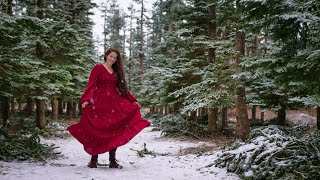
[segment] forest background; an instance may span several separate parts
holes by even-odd
[[[231,134],[238,139],[248,140],[253,122],[264,123],[264,112],[270,110],[275,111],[277,115],[272,124],[287,126],[286,116],[287,110],[304,109],[311,109],[316,117],[316,129],[320,130],[320,2],[315,0],[162,0],[154,2],[151,9],[146,9],[144,0],[135,0],[125,10],[114,0],[107,0],[103,5],[84,0],[59,1],[43,0],[0,0],[0,80],[1,112],[2,126],[6,127],[16,120],[18,115],[20,125],[31,119],[38,128],[44,129],[49,121],[64,117],[73,118],[82,114],[78,100],[86,84],[89,73],[94,64],[103,62],[100,48],[104,51],[110,47],[118,48],[122,52],[126,68],[127,82],[131,90],[138,98],[142,106],[148,109],[148,116],[182,115],[186,120],[186,124],[178,128],[166,128],[166,132],[178,132],[198,138],[207,137],[216,138],[222,135]],[[90,18],[93,8],[98,6],[102,14],[103,24],[103,40],[96,43],[92,33],[93,22]],[[235,111],[236,123],[233,127],[229,125],[228,112]],[[257,117],[257,109],[260,113]]]

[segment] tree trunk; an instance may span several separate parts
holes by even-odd
[[[73,113],[73,101],[71,100],[70,99],[67,103],[67,116],[72,117]]]
[[[173,108],[173,111],[176,113],[180,113],[180,110],[178,105],[176,103]]]
[[[218,136],[219,134],[217,122],[218,120],[218,108],[208,108],[208,127],[213,138],[219,137]]]
[[[143,79],[144,69],[144,56],[145,58],[144,51],[144,33],[143,29],[144,25],[144,0],[141,0],[141,4],[140,21],[140,41],[139,54],[138,52],[139,56],[139,60],[140,74],[141,72],[140,77],[141,75],[140,79],[140,83],[142,83]]]
[[[36,104],[37,108],[36,111],[36,119],[37,127],[41,129],[45,128],[45,101],[41,98],[40,100],[39,97],[44,97],[44,91],[42,88],[38,88],[37,90],[37,94],[38,98],[36,100]],[[44,0],[37,0],[37,16],[39,19],[43,19],[44,18],[44,14],[43,10],[44,6]],[[43,59],[44,55],[44,48],[40,42],[41,41],[37,41],[36,46],[36,54],[39,59]]]
[[[269,31],[265,30],[264,38],[264,42],[266,46],[268,44],[269,34],[268,36],[268,32]],[[264,48],[264,55],[268,54],[267,53],[267,49],[269,48]]]
[[[318,107],[316,108],[317,112],[317,129],[320,130],[320,107]]]
[[[109,47],[108,42],[108,37],[107,39],[108,32],[106,31],[107,29],[107,23],[108,25],[107,18],[108,6],[104,6],[103,13],[104,11],[103,19],[104,17],[103,23],[104,21],[103,26],[103,31],[104,29],[103,34],[104,36],[103,41],[103,45],[104,51],[102,52],[106,52],[107,50],[108,45]]]
[[[9,115],[11,114],[9,114],[10,108],[10,98],[8,97],[4,97],[4,95],[1,99],[1,103],[2,117],[2,121],[3,119],[2,123],[4,127],[8,124]]]
[[[250,124],[248,118],[247,110],[247,106],[245,100],[245,89],[243,88],[238,87],[236,91],[237,96],[236,101],[236,120],[237,118],[236,126],[236,137],[242,140],[246,140],[248,138],[250,131]]]
[[[260,120],[263,121],[264,121],[264,111],[261,111],[261,115]]]
[[[37,98],[36,101],[36,121],[37,127],[41,129],[45,128],[45,101],[42,99]],[[38,89],[37,92],[37,96],[40,97],[44,97],[44,91],[42,89]]]
[[[258,55],[259,42],[258,35],[256,35],[253,37],[253,41],[254,47],[252,49],[252,56],[254,56],[254,57]]]
[[[15,99],[13,98],[11,98],[11,103],[10,101],[11,107],[11,112],[12,114],[15,113],[15,109],[16,111],[15,106]]]
[[[209,22],[208,24],[209,26],[208,36],[211,41],[215,40],[216,38],[217,27],[215,22],[216,20],[216,8],[215,4],[212,4],[208,6]],[[216,108],[208,108],[208,127],[210,131],[213,138],[216,138],[218,135],[218,128],[217,124],[218,118],[218,108],[214,107]],[[216,58],[215,49],[213,48],[209,48],[208,51],[208,58],[207,60],[208,64],[213,63],[215,63],[214,62]]]
[[[82,105],[79,101],[77,104],[78,104],[79,113],[79,117],[82,113]]]
[[[210,40],[212,40],[216,39],[217,30],[216,19],[216,6],[215,4],[211,4],[208,8],[209,18],[211,22],[209,22],[209,31],[208,37],[209,35]],[[208,51],[208,57],[207,61],[208,63],[212,63],[214,62],[216,57],[215,52],[215,48],[209,48]]]
[[[159,108],[160,115],[162,115],[163,117],[164,113],[164,109],[162,105],[160,105]]]
[[[6,11],[8,15],[12,16],[13,14],[13,0],[7,0],[7,7]]]
[[[228,128],[228,115],[227,117],[228,108],[222,108],[222,118],[221,116],[222,120],[222,129]]]
[[[65,110],[66,112],[67,106],[67,102],[64,102],[63,105],[63,110]]]
[[[2,13],[3,12],[6,12],[7,10],[7,8],[5,4],[3,3],[4,4],[0,4],[1,8]]]
[[[28,97],[27,100],[27,115],[30,116],[31,116],[34,110],[34,103],[32,98],[30,97]]]
[[[279,124],[280,125],[284,126],[285,125],[286,117],[286,109],[285,104],[284,106],[281,106],[281,107],[278,111],[277,115],[277,119]]]
[[[169,19],[168,28],[168,32],[173,32],[173,26],[174,22],[173,17],[174,17],[173,13],[174,15],[173,10],[173,6],[174,2],[172,1],[168,1],[168,6],[167,4],[168,8]]]
[[[252,39],[254,46],[252,49],[252,56],[255,57],[258,55],[258,50],[259,42],[258,35],[254,35],[253,40]],[[253,105],[252,110],[252,114],[251,119],[255,120],[257,119],[256,114],[257,110],[257,106],[255,105]]]
[[[199,116],[205,116],[207,114],[206,109],[207,108],[204,107],[200,108],[199,112]]]
[[[257,107],[255,104],[252,108],[252,115],[251,119],[254,120],[256,119],[256,111]]]
[[[166,112],[166,106],[165,105],[160,107],[163,109],[161,109],[162,111],[162,115],[165,115],[163,116],[167,115]]]
[[[133,46],[133,36],[134,34],[133,29],[134,31],[133,26],[133,22],[134,14],[135,12],[132,3],[129,9],[130,11],[130,27],[129,32],[130,30],[129,47],[129,55],[127,67],[128,67],[128,74],[127,72],[128,78],[128,82],[129,90],[131,90],[132,68],[133,60],[132,56]]]
[[[157,114],[159,114],[159,111],[157,103],[155,106],[154,104],[154,112]]]
[[[317,118],[317,129],[320,130],[320,109],[319,105],[316,109],[317,115],[316,114]],[[318,78],[318,94],[320,94],[320,78]]]
[[[245,83],[244,81],[241,77],[238,81],[236,89],[236,117],[237,121],[236,126],[236,137],[242,140],[246,140],[248,138],[250,131],[250,124],[248,118],[247,110],[247,106],[245,96],[246,96],[245,87]],[[241,57],[243,57],[245,53],[245,36],[244,32],[238,30],[237,32],[236,30],[236,51],[238,51],[237,58],[237,64],[241,69],[240,61]]]
[[[71,102],[73,103],[72,110],[72,117],[77,117],[77,103],[74,101]]]
[[[44,17],[44,10],[43,12],[44,4],[44,0],[37,0],[37,9],[38,7],[37,12],[37,16],[39,19],[43,19]]]
[[[150,108],[150,114],[154,114],[155,112],[155,105],[153,103]]]
[[[18,100],[17,98],[18,106],[18,111],[19,113],[22,109],[22,103],[20,97]]]
[[[57,97],[53,97],[51,101],[52,108],[51,117],[52,120],[57,120],[58,118],[58,102]]]
[[[63,115],[63,102],[62,98],[58,98],[58,113],[59,115]]]
[[[8,120],[10,116],[10,98],[8,97],[3,97],[5,96],[1,97],[1,108],[2,114],[3,126],[6,126],[8,122]],[[5,3],[1,3],[2,7],[2,10],[4,10],[4,14],[5,13],[10,16],[14,15],[13,14],[12,5],[12,0],[7,0],[7,2]]]
[[[191,121],[193,122],[197,122],[197,115],[196,111],[191,111],[193,112],[190,112]]]

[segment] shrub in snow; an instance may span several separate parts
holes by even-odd
[[[44,160],[48,158],[58,157],[56,156],[60,153],[58,153],[54,151],[57,147],[53,145],[41,144],[39,135],[40,133],[40,129],[35,130],[32,135],[24,135],[20,133],[19,132],[14,135],[10,135],[5,132],[4,130],[0,129],[0,161],[10,161],[17,160],[21,161],[30,160]]]
[[[185,136],[191,136],[196,138],[201,139],[201,137],[205,137],[209,135],[208,129],[206,125],[202,125],[194,122],[187,117],[179,113],[173,113],[175,114],[171,114],[164,116],[162,116],[157,118],[153,121],[154,125],[162,130],[162,133],[166,136],[172,137]]]
[[[246,142],[237,141],[230,148],[216,152],[218,157],[213,163],[206,167],[210,167],[214,165],[220,167],[226,167],[228,171],[234,172],[240,174],[245,179],[280,179],[278,178],[287,179],[320,179],[320,132],[315,132],[307,136],[300,138],[290,135],[276,126],[270,125],[272,126],[262,127],[252,130],[250,137]],[[300,128],[292,128],[296,130]]]

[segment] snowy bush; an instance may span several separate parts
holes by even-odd
[[[220,167],[226,167],[230,171],[240,174],[245,179],[320,179],[320,132],[315,132],[307,136],[300,138],[290,135],[276,126],[269,126],[265,127],[262,127],[252,130],[250,137],[247,142],[236,141],[230,148],[216,152],[219,158],[206,167],[210,167],[214,165]],[[301,128],[293,128],[297,130]]]
[[[0,160],[3,161],[12,161],[17,160],[21,161],[30,160],[38,160],[42,161],[48,158],[58,157],[56,156],[60,153],[53,151],[58,147],[56,147],[52,144],[53,145],[41,144],[40,141],[40,129],[37,130],[27,136],[20,133],[17,133],[13,135],[10,135],[2,129],[0,129]]]
[[[183,116],[183,115],[179,113],[174,113],[176,114],[171,114],[164,116],[162,116],[154,120],[153,122],[155,126],[159,127],[162,132],[165,136],[173,137],[184,136],[189,136],[194,137],[198,139],[203,139],[201,138],[209,135],[209,134],[207,126],[199,124],[190,120],[187,116]]]

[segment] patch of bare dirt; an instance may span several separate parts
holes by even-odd
[[[316,119],[316,114],[317,116],[316,109],[312,108],[308,108],[310,109],[289,110],[286,111],[286,116],[288,120],[293,120],[291,121],[299,123],[308,122],[314,122],[314,119]],[[256,117],[257,119],[261,119],[261,115],[263,111],[264,116],[264,120],[268,120],[273,119],[277,117],[277,112],[273,110],[267,109],[263,109],[257,108],[256,111]],[[228,118],[232,120],[230,121],[235,121],[236,113],[236,109],[234,108],[228,110]],[[252,117],[252,109],[248,109],[248,118],[251,119]]]
[[[182,149],[179,151],[179,155],[196,154],[200,154],[217,150],[222,147],[228,146],[234,142],[234,139],[228,138],[222,136],[215,139],[202,141],[200,143],[198,139],[186,138],[185,140],[189,142],[199,142],[200,145],[195,147],[190,147]]]
[[[80,118],[78,117],[66,117],[62,118],[62,121],[67,124],[70,125],[74,124],[78,122],[79,122]]]
[[[212,150],[217,150],[218,148],[218,147],[205,144],[204,142],[203,144],[197,147],[191,147],[182,149],[179,151],[179,155],[195,154],[201,154],[207,152],[214,151]]]

